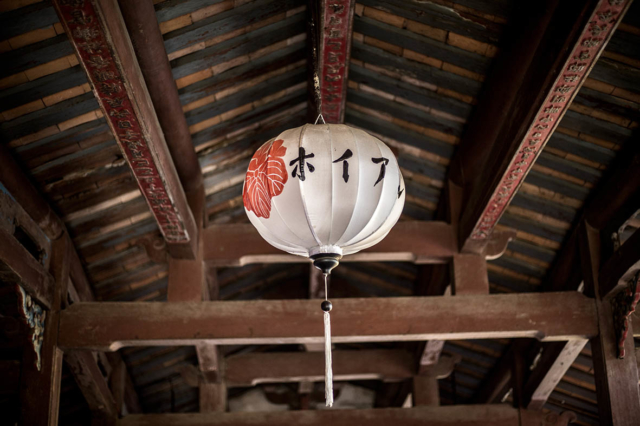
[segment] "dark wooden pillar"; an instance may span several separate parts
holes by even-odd
[[[59,313],[62,297],[66,292],[69,276],[69,262],[67,262],[69,250],[69,241],[64,233],[63,236],[54,241],[52,249],[51,272],[54,278],[55,286],[51,309],[44,312],[45,317],[43,330],[37,320],[25,344],[23,355],[20,387],[21,411],[20,419],[21,425],[38,426],[55,426],[58,422],[58,415],[63,352],[57,345]],[[24,314],[26,318],[40,315],[38,306],[26,293],[22,293]],[[41,338],[41,348],[34,345],[33,337],[37,343]]]
[[[585,221],[582,226],[579,238],[584,282],[586,294],[595,295],[600,334],[591,339],[591,345],[596,383],[600,421],[602,425],[628,426],[637,425],[640,418],[640,391],[638,385],[638,370],[634,345],[632,325],[630,321],[627,337],[624,343],[625,356],[622,360],[618,356],[618,342],[614,326],[613,307],[609,300],[602,298],[599,281],[601,244],[600,237],[600,232],[592,227]]]

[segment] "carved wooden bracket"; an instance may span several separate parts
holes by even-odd
[[[41,349],[43,341],[46,313],[25,291],[21,286],[17,286],[19,290],[21,302],[21,310],[27,324],[32,330],[31,337],[32,345],[37,357],[36,368],[40,371],[42,362],[41,357]]]
[[[611,302],[613,309],[614,326],[618,345],[618,358],[622,360],[625,356],[625,350],[624,345],[627,337],[630,319],[629,316],[634,312],[637,304],[640,299],[640,271],[638,271],[627,287],[619,292],[616,296],[612,298]]]
[[[167,246],[165,240],[159,236],[148,236],[138,240],[135,244],[142,247],[146,251],[147,255],[153,262],[158,263],[168,263],[168,257]]]

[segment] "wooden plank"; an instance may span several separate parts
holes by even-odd
[[[225,379],[229,387],[248,387],[263,383],[304,382],[319,382],[324,381],[324,352],[273,352],[271,353],[251,353],[234,356],[225,359]],[[365,380],[377,380],[394,381],[413,377],[416,373],[412,355],[409,351],[401,350],[372,349],[355,351],[337,350],[332,354],[334,381]]]
[[[450,225],[443,222],[414,222],[400,222],[393,228],[386,238],[376,245],[357,254],[346,256],[341,261],[409,261],[417,263],[443,263],[450,259],[456,251],[456,247]],[[240,266],[253,263],[276,263],[309,262],[305,258],[287,254],[275,248],[267,243],[250,224],[233,224],[231,225],[214,225],[204,230],[202,237],[204,241],[204,259],[209,263],[216,266]]]
[[[194,73],[229,61],[240,56],[245,55],[303,33],[305,29],[304,14],[297,14],[285,19],[240,36],[213,45],[171,61],[174,78],[178,79]]]
[[[87,351],[71,351],[66,353],[64,357],[65,361],[68,366],[94,417],[102,420],[111,419],[116,419],[118,415],[116,403],[108,385],[91,352]]]
[[[312,42],[317,44],[318,48],[313,54],[314,60],[309,62],[309,81],[310,99],[315,99],[315,105],[312,101],[310,115],[315,121],[315,116],[321,113],[326,123],[343,123],[345,116],[346,97],[354,18],[355,0],[322,0],[313,4],[311,13],[313,21],[310,30]],[[314,78],[318,79],[314,84]]]
[[[387,426],[391,424],[406,426],[520,426],[520,415],[532,421],[525,426],[540,424],[559,426],[566,426],[568,419],[563,416],[552,423],[547,423],[543,414],[525,412],[521,415],[516,409],[503,405],[490,405],[474,406],[470,405],[461,410],[459,406],[373,409],[359,410],[314,410],[271,412],[265,413],[233,413],[204,415],[200,414],[164,414],[130,415],[120,420],[119,426],[164,426],[180,424],[186,426],[222,425],[245,426],[279,425],[284,426],[302,425],[311,426],[321,426],[329,424],[336,426],[368,425],[373,426]]]
[[[572,364],[579,355],[586,344],[589,340],[577,340],[553,343],[545,347],[541,358],[536,364],[523,389],[523,403],[529,410],[541,410],[549,397]]]
[[[531,337],[549,341],[587,338],[597,334],[594,303],[579,292],[558,293],[409,298],[334,299],[332,316],[333,342],[399,341]],[[158,302],[96,303],[76,303],[61,313],[60,346],[71,349],[116,350],[121,346],[143,345],[190,345],[204,340],[219,344],[264,344],[323,343],[322,312],[317,309],[317,302],[312,300],[296,300],[276,301],[258,301],[171,303]],[[372,325],[371,318],[377,319]]]
[[[165,44],[166,51],[170,53],[187,48],[192,45],[197,44],[254,24],[290,10],[304,4],[304,0],[285,0],[274,2],[267,0],[261,0],[239,6],[196,22],[184,28],[167,34]],[[206,5],[212,5],[209,1]]]
[[[624,346],[626,353],[625,359],[618,359],[618,341],[614,327],[613,312],[612,304],[602,299],[599,287],[599,279],[601,243],[598,231],[585,223],[580,230],[580,250],[583,274],[585,285],[585,292],[595,294],[596,300],[597,315],[599,324],[599,334],[591,339],[591,347],[598,403],[599,420],[603,425],[630,426],[637,424],[637,416],[640,411],[640,389],[638,385],[639,377],[635,354],[632,324],[629,324],[629,332]]]
[[[371,37],[391,44],[397,46],[423,54],[428,56],[480,74],[485,74],[492,59],[448,44],[443,42],[402,29],[365,17],[356,16],[354,20],[354,31],[362,34],[367,37]]]
[[[490,235],[498,221],[508,206],[597,60],[631,1],[616,2],[615,6],[606,0],[592,0],[581,4],[557,1],[544,5],[537,3],[530,10],[526,7],[519,9],[521,25],[514,25],[514,34],[504,36],[511,42],[504,47],[501,62],[497,63],[487,83],[486,94],[476,109],[452,166],[451,175],[455,182],[467,188],[467,202],[462,214],[460,239],[463,250],[476,251]]]
[[[72,42],[78,57],[92,84],[96,97],[118,143],[133,172],[139,187],[145,197],[172,254],[176,257],[195,258],[197,229],[172,161],[145,85],[117,4],[116,0],[97,0],[82,2],[67,2],[59,0],[53,3]]]

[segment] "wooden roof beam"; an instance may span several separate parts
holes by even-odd
[[[332,340],[337,343],[354,342],[404,341],[529,337],[550,341],[581,339],[597,334],[594,304],[588,297],[576,292],[559,293],[459,296],[340,299],[333,300],[336,309],[332,313]],[[265,344],[322,343],[324,338],[321,315],[315,300],[258,300],[231,302],[192,302],[176,303],[154,302],[98,303],[76,303],[61,313],[59,342],[63,348],[116,351],[121,346],[190,345],[204,341],[220,344]]]
[[[533,2],[516,9],[522,14],[513,24],[513,34],[504,34],[503,39],[510,41],[501,49],[501,53],[485,87],[484,96],[477,106],[462,140],[460,148],[451,165],[450,178],[465,189],[465,206],[462,210],[459,238],[462,251],[480,252],[496,225],[585,80],[630,4],[629,0],[612,2],[607,0],[571,1],[548,0],[543,2]]]
[[[384,240],[372,247],[354,255],[345,256],[341,261],[409,261],[417,263],[445,263],[453,257],[457,250],[451,226],[444,222],[408,221],[398,223]],[[253,263],[276,263],[309,262],[305,257],[286,254],[267,243],[251,224],[232,224],[228,225],[214,225],[203,230],[204,250],[204,260],[213,266],[241,266]]]
[[[308,61],[309,67],[309,80],[308,85],[309,97],[309,121],[314,122],[320,112],[326,122],[331,124],[344,123],[349,62],[350,62],[355,4],[356,0],[319,0],[310,2],[309,11],[312,17],[309,29],[308,43],[313,50]],[[318,109],[318,100],[314,80],[317,65],[321,103]],[[316,54],[316,44],[319,48]]]
[[[273,425],[290,426],[303,424],[307,426],[323,426],[329,424],[336,426],[366,425],[373,426],[401,425],[411,426],[415,425],[428,426],[449,426],[453,424],[461,426],[474,426],[480,424],[486,426],[528,426],[544,424],[548,426],[566,426],[573,417],[564,413],[558,416],[548,416],[542,413],[514,409],[505,405],[468,405],[461,409],[457,406],[352,410],[311,410],[258,413],[233,413],[205,415],[201,414],[151,414],[126,416],[117,423],[121,426],[167,426],[171,425],[198,426],[208,425],[261,426]]]
[[[225,379],[229,387],[248,387],[263,383],[304,382],[317,382],[324,381],[324,354],[320,352],[271,352],[269,353],[250,353],[233,356],[225,359]],[[411,353],[403,350],[374,349],[353,351],[345,350],[337,350],[332,353],[334,381],[365,380],[376,380],[395,381],[411,378],[417,374]]]
[[[82,2],[55,0],[54,4],[64,28],[73,44],[80,62],[87,74],[101,109],[110,127],[157,222],[171,256],[195,259],[197,248],[197,226],[189,207],[146,86],[116,0],[89,0]]]
[[[179,178],[197,223],[199,218],[207,219],[203,213],[204,205],[204,191],[203,176],[191,137],[185,114],[184,114],[158,22],[157,22],[153,0],[139,0],[133,1],[119,0],[118,2],[132,42],[145,82]],[[201,211],[195,210],[197,205]]]

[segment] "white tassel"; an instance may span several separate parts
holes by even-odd
[[[332,368],[331,339],[330,316],[329,312],[324,312],[324,322],[325,344],[325,390],[326,406],[332,407],[333,403],[333,377]]]

